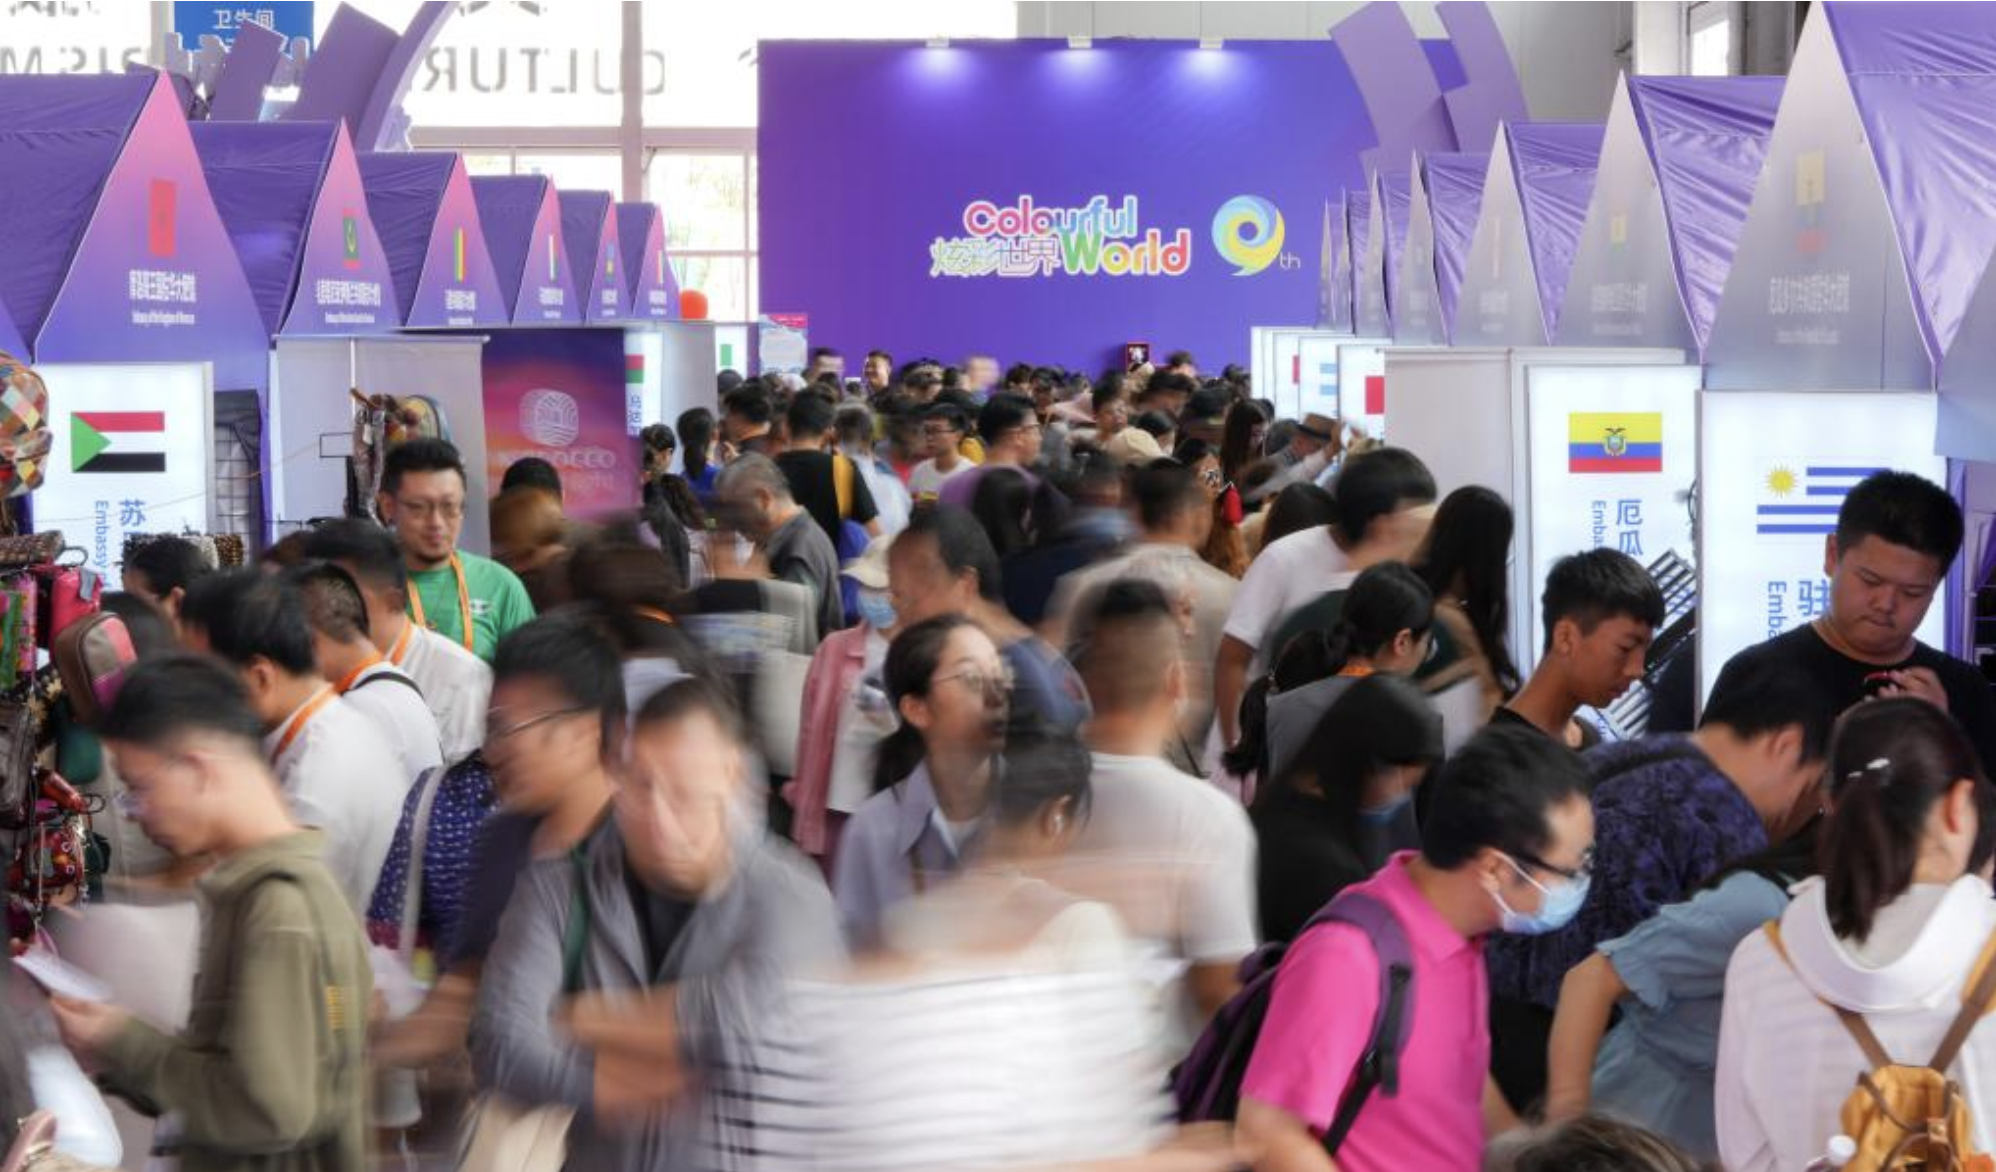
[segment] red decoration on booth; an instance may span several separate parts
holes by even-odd
[[[680,309],[682,319],[691,321],[708,319],[709,310],[708,298],[702,291],[695,289],[683,289],[680,293]]]

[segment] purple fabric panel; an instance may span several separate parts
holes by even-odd
[[[386,150],[395,145],[387,140],[393,112],[398,109],[418,66],[424,59],[446,20],[457,5],[433,0],[426,0],[411,18],[408,27],[383,61],[355,125],[354,138],[357,151]]]
[[[1367,227],[1370,215],[1371,195],[1369,188],[1361,189],[1347,189],[1344,194],[1348,227],[1348,241],[1350,262],[1351,290],[1355,314],[1363,259],[1365,254]]]
[[[1442,2],[1435,8],[1453,46],[1466,81],[1446,104],[1459,147],[1467,151],[1487,151],[1501,123],[1528,121],[1530,116],[1522,86],[1507,46],[1486,2]]]
[[[558,192],[563,238],[570,259],[571,271],[583,277],[576,281],[576,294],[581,300],[585,316],[594,317],[598,306],[597,294],[603,277],[600,259],[606,222],[613,200],[608,192],[579,190]]]
[[[1385,205],[1387,230],[1384,254],[1385,267],[1384,276],[1389,311],[1397,310],[1399,268],[1410,225],[1412,195],[1411,174],[1406,171],[1383,171],[1380,175],[1383,198]]]
[[[678,287],[670,263],[664,263],[664,229],[662,216],[656,204],[619,202],[616,206],[624,278],[627,284],[631,317],[647,320],[670,320],[678,317]]]
[[[1375,157],[1392,165],[1408,159],[1413,151],[1452,150],[1457,146],[1433,69],[1400,4],[1376,0],[1332,27],[1331,35],[1358,86],[1378,140],[1379,153]]]
[[[317,195],[333,151],[336,127],[333,123],[194,123],[190,127],[215,204],[238,254],[258,308],[271,335],[278,331],[295,286],[302,247]]]
[[[11,315],[6,310],[4,305],[0,305],[0,351],[25,361],[29,358],[29,350],[23,338],[14,325]]]
[[[471,181],[490,254],[497,272],[509,317],[514,312],[532,240],[534,227],[547,186],[547,180],[540,176],[473,176]]]
[[[1452,327],[1459,295],[1479,213],[1483,187],[1489,166],[1488,153],[1438,152],[1425,157],[1426,181],[1432,221],[1438,292],[1443,321]]]
[[[1996,200],[1989,195],[1996,172],[1996,16],[1987,5],[1912,2],[1824,4],[1885,190],[1927,352],[1936,365],[1952,341],[1996,245]]]
[[[243,22],[236,27],[235,39],[227,54],[210,98],[209,119],[217,121],[257,121],[261,115],[264,89],[274,74],[286,45],[285,36],[254,22]]]
[[[1603,124],[1523,123],[1508,126],[1517,179],[1547,338],[1555,337],[1558,316],[1591,197],[1605,129]]]
[[[0,291],[22,336],[34,340],[47,317],[113,165],[157,78],[148,71],[134,74],[67,76],[0,75],[0,223],[7,227],[8,258],[0,268]]]
[[[369,213],[388,261],[400,307],[400,320],[407,322],[416,299],[440,204],[456,163],[456,155],[444,152],[365,152],[358,155]]]
[[[1692,331],[1702,348],[1708,338],[1762,169],[1784,83],[1781,77],[1692,78],[1688,77],[1637,77],[1629,80],[1632,105],[1653,163],[1669,228],[1672,260]]]
[[[1422,39],[1419,44],[1440,88],[1445,93],[1462,87],[1468,80],[1456,45],[1450,39]]]
[[[282,116],[285,121],[344,121],[357,127],[385,67],[395,54],[402,38],[394,30],[348,4],[339,5],[312,55],[300,84],[298,99]]]

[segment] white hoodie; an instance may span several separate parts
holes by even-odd
[[[1989,883],[1969,875],[1948,886],[1916,885],[1881,911],[1863,945],[1838,939],[1829,923],[1821,878],[1799,884],[1780,924],[1788,961],[1783,961],[1764,931],[1750,934],[1735,951],[1727,973],[1715,1093],[1720,1156],[1731,1172],[1792,1172],[1824,1154],[1829,1139],[1839,1133],[1840,1109],[1868,1064],[1856,1044],[1824,1000],[1861,1013],[1894,1061],[1916,1066],[1930,1059],[1959,1010],[1969,976],[1996,927],[1996,906]],[[1996,1149],[1996,1029],[1984,1024],[1974,1032],[1949,1071],[1968,1099],[1979,1151]]]

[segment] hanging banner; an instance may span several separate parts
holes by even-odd
[[[616,329],[502,330],[491,335],[483,354],[487,483],[499,484],[508,465],[529,455],[545,459],[557,469],[563,484],[565,510],[571,518],[592,519],[637,507],[641,463],[627,424],[627,358],[624,331]]]
[[[46,364],[37,368],[49,389],[52,444],[43,485],[31,498],[36,528],[61,530],[69,544],[85,549],[90,564],[114,579],[121,570],[124,539],[128,533],[209,532],[213,436],[211,373],[205,364],[120,364],[112,365]],[[144,386],[143,403],[134,400],[133,386]]]

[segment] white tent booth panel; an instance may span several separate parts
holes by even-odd
[[[640,360],[641,380],[627,386],[627,422],[630,433],[635,436],[646,424],[663,423],[673,427],[682,412],[698,406],[712,407],[718,372],[716,325],[703,321],[666,321],[626,327],[625,336],[626,356]]]
[[[1882,468],[1909,471],[1945,484],[1946,462],[1932,450],[1935,395],[1925,392],[1834,392],[1797,390],[1757,392],[1701,392],[1699,399],[1699,694],[1706,697],[1728,659],[1738,651],[1813,620],[1829,606],[1825,550],[1844,496],[1864,477]],[[1943,607],[1932,607],[1917,635],[1931,646],[1942,646],[1947,633]]]
[[[1495,491],[1514,507],[1517,534],[1512,579],[1512,649],[1521,671],[1529,672],[1539,657],[1536,611],[1542,576],[1531,547],[1534,526],[1533,463],[1551,461],[1558,470],[1567,468],[1572,423],[1541,426],[1539,446],[1533,443],[1530,387],[1536,378],[1547,416],[1612,413],[1624,401],[1630,414],[1677,411],[1638,405],[1677,394],[1688,376],[1695,387],[1695,368],[1684,368],[1683,352],[1665,348],[1467,348],[1386,351],[1386,427],[1394,445],[1417,453],[1433,472],[1442,496],[1462,487],[1479,484]],[[1564,493],[1548,505],[1544,542],[1549,549],[1568,532],[1592,532],[1592,501],[1579,473],[1544,486]],[[1644,549],[1670,547],[1671,510],[1644,504],[1640,524],[1608,526],[1603,542],[1620,544],[1623,529],[1637,530]],[[1649,484],[1642,493],[1609,498],[1618,510],[1622,499],[1656,500]],[[1660,374],[1658,367],[1690,369],[1692,376]],[[1552,375],[1556,371],[1579,371],[1571,377]]]
[[[425,397],[436,407],[450,439],[466,463],[468,501],[481,502],[493,495],[487,481],[482,361],[483,335],[410,335],[361,339],[279,339],[272,356],[268,441],[272,540],[318,518],[343,516],[347,492],[347,462],[352,453],[354,403],[350,392]],[[489,554],[488,513],[483,507],[466,509],[460,544],[474,553]]]
[[[1388,441],[1386,405],[1388,401],[1387,355],[1434,351],[1437,347],[1398,345],[1388,338],[1344,338],[1338,348],[1338,416],[1347,425],[1376,440]]]
[[[1311,413],[1337,415],[1339,404],[1339,350],[1352,337],[1348,332],[1302,327],[1253,327],[1252,332],[1251,380],[1257,396],[1274,401],[1279,418],[1298,418]]]
[[[49,390],[51,444],[42,485],[29,499],[36,530],[61,530],[68,544],[84,550],[89,564],[116,582],[128,533],[212,532],[214,525],[213,367],[206,363],[57,363],[35,368]]]

